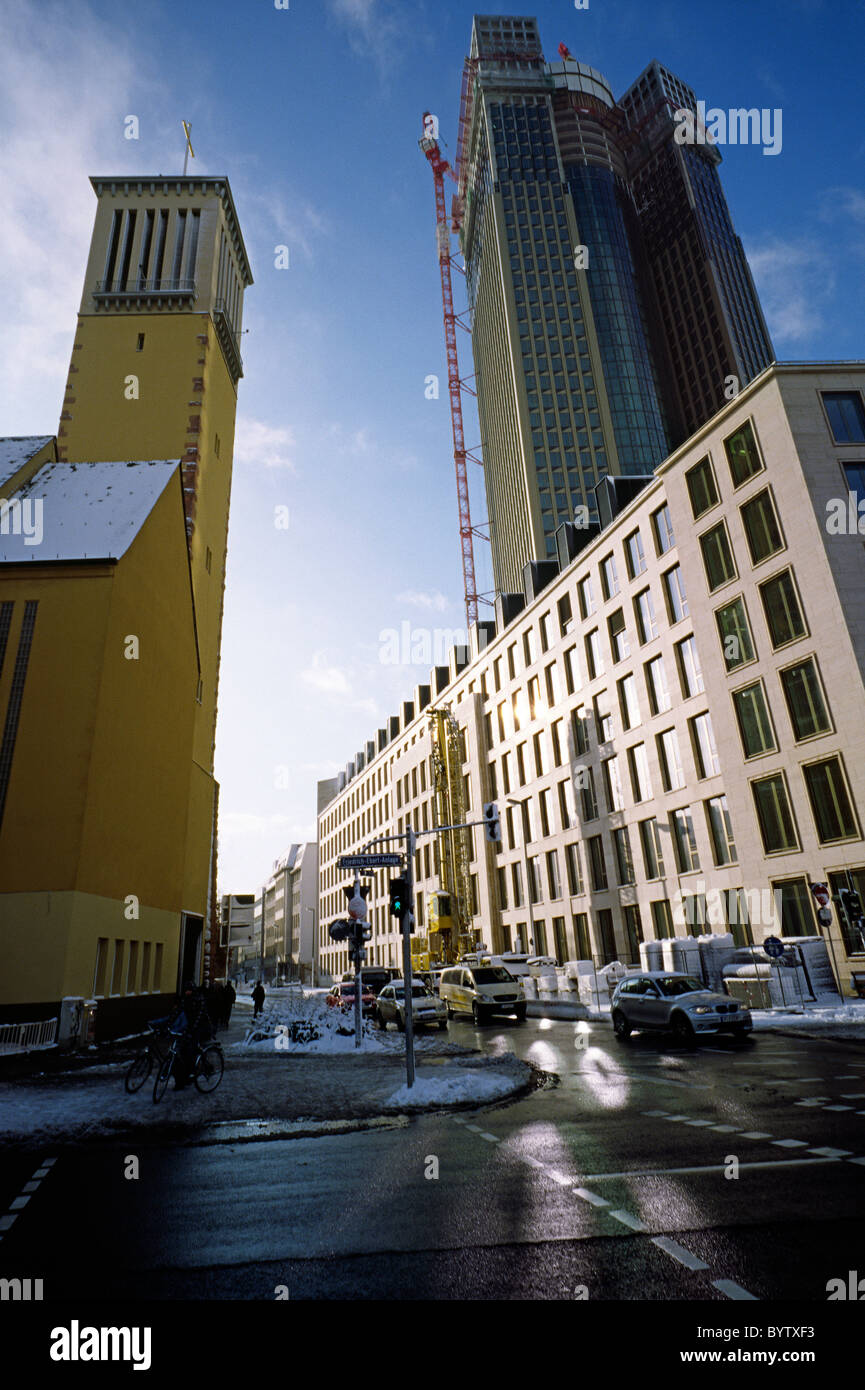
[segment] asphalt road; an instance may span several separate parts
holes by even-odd
[[[141,1140],[5,1155],[0,1162],[0,1274],[44,1279],[45,1300],[79,1295],[84,1266],[91,1297],[273,1299],[281,1286],[290,1298],[714,1300],[826,1300],[826,1282],[865,1265],[865,1047],[763,1035],[749,1045],[716,1039],[689,1052],[652,1036],[618,1044],[607,1026],[530,1019],[475,1027],[468,1021],[451,1024],[451,1040],[522,1055],[546,1073],[547,1084],[515,1104],[408,1119],[402,1126],[310,1139],[207,1143],[177,1148]],[[130,1155],[138,1158],[138,1177],[126,1178]]]

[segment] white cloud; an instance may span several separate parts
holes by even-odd
[[[324,651],[318,650],[313,655],[311,666],[300,672],[301,679],[314,690],[341,702],[351,709],[361,711],[372,717],[376,717],[378,707],[375,699],[357,693],[365,688],[364,684],[356,679],[352,680],[347,672],[341,668],[330,664]]]
[[[835,288],[835,273],[832,259],[820,245],[808,239],[792,240],[771,238],[758,245],[747,245],[746,251],[766,316],[771,336],[775,342],[798,342],[822,330],[825,325],[825,312]]]
[[[340,668],[329,664],[324,652],[319,650],[314,653],[311,666],[301,672],[301,679],[313,688],[323,693],[333,695],[348,695],[352,692],[346,673]]]
[[[359,54],[372,57],[381,71],[385,71],[399,55],[400,49],[398,42],[399,33],[405,27],[400,22],[396,6],[391,0],[330,0],[330,7],[333,14],[346,28],[351,46]]]
[[[234,461],[241,465],[295,471],[295,464],[288,451],[294,448],[296,442],[292,431],[285,427],[274,427],[248,416],[240,415],[237,421],[234,451]]]
[[[55,430],[60,413],[95,205],[87,177],[95,172],[135,171],[148,163],[169,98],[149,77],[145,61],[114,23],[104,24],[81,2],[72,12],[23,1],[0,7],[0,181],[3,192],[3,215],[0,219],[0,295],[4,307],[0,329],[0,373],[8,404],[2,427],[9,433]],[[124,139],[124,116],[137,113],[141,120],[141,141]]]
[[[433,611],[444,612],[450,605],[450,601],[441,592],[425,593],[420,591],[408,590],[396,595],[396,602]]]

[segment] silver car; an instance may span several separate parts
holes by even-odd
[[[616,1036],[624,1041],[633,1030],[655,1029],[672,1032],[681,1042],[692,1043],[698,1035],[726,1032],[741,1038],[751,1032],[752,1022],[750,1012],[728,996],[706,989],[700,981],[683,973],[660,971],[650,971],[624,978],[615,990],[612,1001],[612,1020]]]
[[[425,984],[418,980],[413,980],[411,993],[413,1022],[415,1026],[437,1024],[444,1031],[448,1025],[446,1005],[433,994]],[[405,985],[403,979],[387,984],[378,997],[375,1014],[379,1028],[386,1030],[389,1022],[395,1022],[399,1031],[404,1031],[406,1014]]]

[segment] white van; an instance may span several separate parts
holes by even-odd
[[[513,1014],[519,1021],[526,1018],[526,1003],[522,985],[504,966],[488,964],[469,966],[462,964],[447,969],[442,973],[439,992],[447,1007],[448,1018],[459,1012],[470,1012],[476,1025],[495,1014]]]

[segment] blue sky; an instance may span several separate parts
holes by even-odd
[[[457,0],[294,0],[282,11],[269,0],[118,4],[0,0],[0,246],[2,434],[56,432],[94,210],[89,174],[175,172],[182,168],[182,117],[192,122],[195,172],[228,174],[256,278],[246,298],[224,630],[217,765],[221,786],[220,880],[223,892],[257,889],[289,842],[315,836],[315,781],[336,772],[426,676],[426,667],[381,662],[385,629],[459,629],[464,615],[431,176],[417,145],[424,109],[438,114],[443,141],[454,154],[462,63],[476,6]],[[579,12],[568,0],[501,9],[537,15],[548,60],[563,40],[575,56],[601,69],[619,95],[655,56],[683,77],[710,106],[782,108],[784,148],[773,158],[755,147],[726,147],[720,175],[752,263],[779,359],[865,358],[865,134],[861,120],[861,56],[865,48],[865,4],[852,0],[730,0],[725,4],[594,0]],[[488,550],[476,543],[479,588],[492,588]],[[473,469],[473,521],[485,520],[482,477]],[[442,379],[439,401],[425,399],[424,382],[432,372]],[[124,116],[139,116],[140,139],[124,140]],[[274,268],[274,247],[289,246],[290,270]],[[274,527],[274,508],[289,507],[289,529]],[[463,372],[472,371],[468,337],[460,336]],[[467,410],[466,439],[477,442],[477,426]]]

